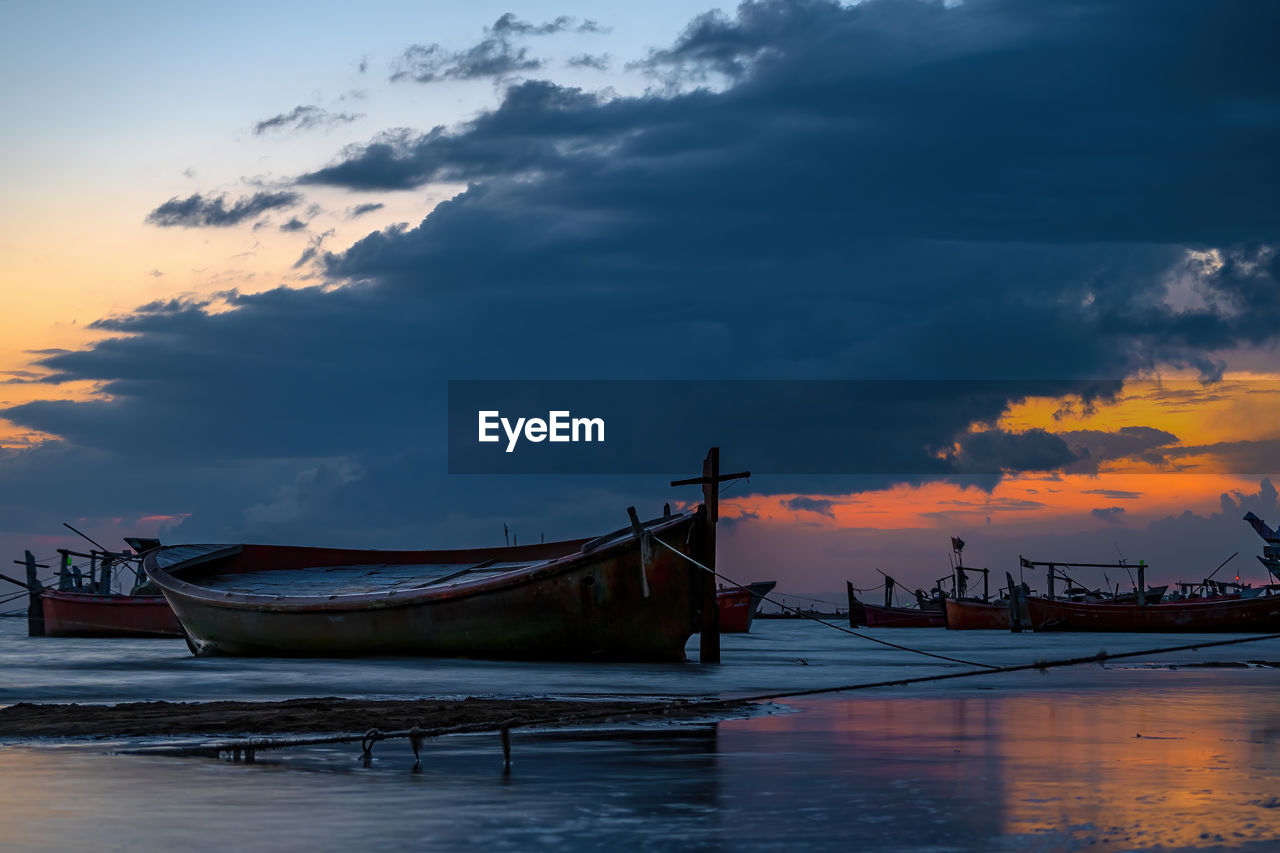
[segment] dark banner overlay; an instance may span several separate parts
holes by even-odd
[[[1221,417],[1224,395],[1254,395],[1253,410],[1266,412],[1280,434],[1280,383],[1251,381],[1204,384],[1198,382],[1126,383],[1116,380],[728,380],[454,380],[448,384],[448,461],[451,474],[655,474],[689,470],[716,444],[757,474],[847,474],[937,476],[1059,470],[1088,472],[1126,460],[1147,470],[1269,473],[1280,469],[1280,442],[1255,440],[1197,447],[1161,424],[1176,406],[1183,431],[1199,409],[1207,421]],[[1032,398],[1043,398],[1042,406],[1056,407],[1063,424],[1004,430],[995,424],[1010,406]],[[1080,428],[1077,415],[1125,406],[1116,426]]]

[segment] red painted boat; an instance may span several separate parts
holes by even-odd
[[[960,600],[949,598],[945,602],[946,628],[954,630],[1010,630],[1009,602],[985,602],[973,600]]]
[[[1140,605],[1128,604],[1074,602],[1033,596],[1027,599],[1032,623],[1036,631],[1161,632],[1265,632],[1280,632],[1280,594],[1252,598],[1226,597]]]
[[[403,654],[494,658],[680,661],[693,630],[701,572],[679,554],[704,558],[687,543],[700,510],[647,521],[638,533],[630,527],[599,538],[509,547],[428,551],[377,551],[258,545],[195,545],[161,548],[146,555],[145,571],[168,600],[184,628],[192,651],[198,655],[348,655]]]
[[[911,608],[887,607],[866,603],[862,604],[865,615],[865,624],[869,627],[913,628],[920,627],[946,627],[946,613],[941,609],[935,610]]]
[[[43,612],[45,636],[80,637],[144,637],[177,638],[182,636],[181,625],[163,596],[108,595],[47,589],[40,593]]]
[[[721,587],[717,593],[717,601],[719,612],[719,625],[721,633],[749,633],[763,596],[769,593],[776,585],[775,581],[750,583],[747,587]]]

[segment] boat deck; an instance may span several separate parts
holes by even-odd
[[[201,585],[222,591],[242,594],[292,596],[337,596],[399,591],[443,585],[448,582],[463,583],[481,576],[488,578],[508,571],[523,570],[544,561],[494,562],[475,564],[375,564],[304,568],[283,570],[277,569],[209,575],[201,577]]]

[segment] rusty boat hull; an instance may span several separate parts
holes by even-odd
[[[1217,598],[1141,605],[1133,604],[1085,603],[1035,597],[1028,598],[1028,607],[1034,631],[1162,632],[1210,633],[1215,632],[1280,632],[1280,595],[1252,598]]]
[[[47,589],[40,593],[44,622],[43,635],[53,637],[90,637],[179,638],[183,636],[181,625],[166,600],[161,596],[109,595]]]
[[[176,612],[194,654],[292,656],[421,655],[504,659],[681,661],[695,624],[701,578],[692,563],[651,540],[652,536],[697,559],[696,512],[646,522],[641,536],[628,529],[594,539],[500,548],[435,551],[373,551],[256,545],[167,547],[148,555],[145,569]]]
[[[959,600],[948,598],[945,603],[946,628],[954,630],[1010,630],[1011,623],[1008,602],[994,603],[977,601]]]

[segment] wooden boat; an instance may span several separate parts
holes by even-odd
[[[39,580],[37,569],[49,567],[38,564],[29,550],[25,556],[26,574],[25,582],[1,575],[3,579],[27,589],[28,595],[28,635],[35,637],[147,637],[182,638],[182,628],[162,594],[150,584],[141,569],[141,553],[160,546],[159,539],[125,537],[133,551],[114,552],[103,549],[85,553],[58,548],[59,561],[57,584],[47,586]],[[113,581],[126,571],[134,574],[133,590],[127,594],[115,592]],[[85,571],[73,564],[73,558],[82,558]]]
[[[946,612],[940,608],[930,609],[891,607],[862,603],[865,617],[865,624],[869,627],[913,628],[918,627],[946,627]]]
[[[987,602],[972,600],[960,600],[949,598],[945,600],[945,624],[948,629],[957,630],[993,630],[997,629],[1010,630],[1009,605],[1007,601]]]
[[[1085,603],[1031,596],[1027,600],[1032,626],[1036,631],[1161,632],[1280,632],[1280,594],[1245,599],[1237,597],[1215,598],[1148,604]]]
[[[719,625],[721,633],[748,633],[755,618],[763,596],[768,594],[776,585],[775,581],[752,583],[745,587],[722,587],[717,592],[717,603],[719,611]]]
[[[78,637],[137,637],[182,638],[182,628],[165,598],[160,595],[143,596],[93,593],[45,589],[40,594],[43,617],[43,631],[45,636]]]
[[[377,551],[259,545],[195,545],[161,548],[148,554],[144,567],[175,612],[196,655],[347,655],[402,654],[498,658],[681,661],[697,617],[696,605],[703,580],[699,569],[654,539],[700,560],[699,537],[690,534],[702,510],[664,517],[593,539],[508,547],[427,551]]]

